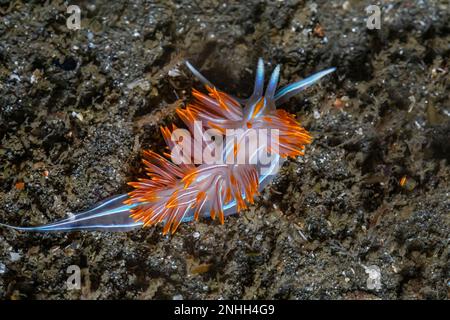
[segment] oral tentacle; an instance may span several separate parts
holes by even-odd
[[[330,69],[323,70],[297,82],[290,84],[278,90],[275,94],[274,98],[277,105],[281,104],[286,101],[290,98],[302,91],[306,88],[312,85],[318,81],[325,76],[335,71],[337,68],[328,68]]]

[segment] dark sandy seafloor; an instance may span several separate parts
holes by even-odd
[[[0,298],[5,299],[329,299],[449,299],[450,282],[449,247],[450,225],[450,65],[450,5],[448,1],[383,1],[381,5],[381,30],[369,30],[366,25],[368,1],[172,1],[151,2],[131,1],[72,1],[81,7],[81,30],[71,30],[66,28],[66,3],[62,1],[0,1],[0,222],[18,225],[35,225],[50,222],[86,208],[109,196],[130,191],[126,183],[142,176],[140,157],[142,149],[164,150],[159,127],[177,121],[174,111],[178,100],[189,101],[191,88],[201,86],[181,63],[187,58],[224,91],[243,97],[251,93],[257,57],[264,57],[268,71],[278,63],[282,65],[281,85],[335,65],[337,71],[282,106],[296,116],[315,138],[303,158],[289,160],[273,184],[266,188],[251,209],[226,219],[224,225],[208,220],[182,225],[174,236],[163,236],[161,227],[140,229],[129,233],[78,232],[49,234],[25,233],[0,228]],[[67,290],[68,266],[77,264],[82,270],[82,290]]]

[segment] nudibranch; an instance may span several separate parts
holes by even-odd
[[[200,217],[217,218],[223,224],[226,216],[236,213],[246,208],[248,204],[252,204],[256,195],[271,181],[286,158],[303,155],[305,146],[311,142],[311,136],[290,113],[276,107],[304,89],[335,70],[331,68],[319,72],[300,81],[288,85],[277,90],[280,71],[280,65],[276,66],[264,88],[264,61],[259,59],[257,67],[253,94],[247,99],[240,99],[222,92],[208,80],[187,61],[186,66],[205,87],[208,93],[192,90],[193,101],[176,112],[188,129],[180,132],[186,134],[180,138],[173,135],[179,128],[160,127],[168,148],[174,151],[180,143],[190,146],[190,151],[161,155],[149,150],[143,152],[143,163],[147,177],[128,184],[134,188],[129,194],[118,195],[103,201],[90,210],[73,215],[71,217],[48,224],[34,227],[19,227],[1,224],[3,226],[25,231],[40,231],[44,232],[84,230],[127,231],[135,228],[163,224],[163,234],[175,232],[181,223],[196,220]],[[192,154],[200,154],[217,143],[220,137],[226,137],[225,146],[220,149],[214,149],[214,161],[197,163]],[[257,147],[248,151],[245,142],[253,132],[263,132],[258,138]],[[270,161],[263,163],[257,159],[271,153]],[[243,154],[242,162],[237,162],[236,158],[238,154]],[[215,139],[209,134],[211,130],[216,132]]]

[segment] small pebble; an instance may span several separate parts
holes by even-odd
[[[318,110],[314,110],[313,113],[314,119],[320,119],[320,112]]]
[[[19,261],[21,258],[21,254],[17,252],[10,252],[10,260],[13,262]]]

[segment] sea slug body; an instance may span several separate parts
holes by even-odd
[[[147,149],[143,153],[143,163],[147,177],[128,184],[135,189],[127,194],[116,196],[102,202],[92,209],[50,224],[36,227],[17,227],[0,224],[4,226],[25,231],[62,231],[85,230],[125,231],[144,226],[151,226],[159,223],[163,224],[163,234],[175,232],[181,223],[196,220],[200,217],[210,217],[223,223],[226,216],[239,212],[253,202],[256,195],[271,181],[286,158],[303,155],[305,146],[311,142],[311,136],[296,120],[293,115],[275,107],[336,69],[330,68],[277,90],[280,69],[277,65],[264,89],[264,62],[259,58],[253,93],[248,99],[242,100],[220,91],[188,62],[185,63],[190,70],[206,87],[207,94],[194,89],[192,93],[193,101],[176,112],[189,130],[180,131],[185,134],[182,139],[184,145],[191,146],[188,153],[182,152],[160,155]],[[172,125],[172,129],[162,126],[161,131],[170,150],[176,150],[181,141],[174,135],[179,129]],[[214,161],[200,163],[194,158],[198,153],[203,154],[205,150],[214,155]],[[258,136],[258,147],[247,149],[245,141],[251,140],[255,131]],[[223,148],[213,149],[223,137],[225,141]],[[259,160],[271,153],[270,162],[263,163]],[[205,138],[205,132],[215,132],[215,140],[209,135]],[[236,163],[236,157],[242,161]]]

